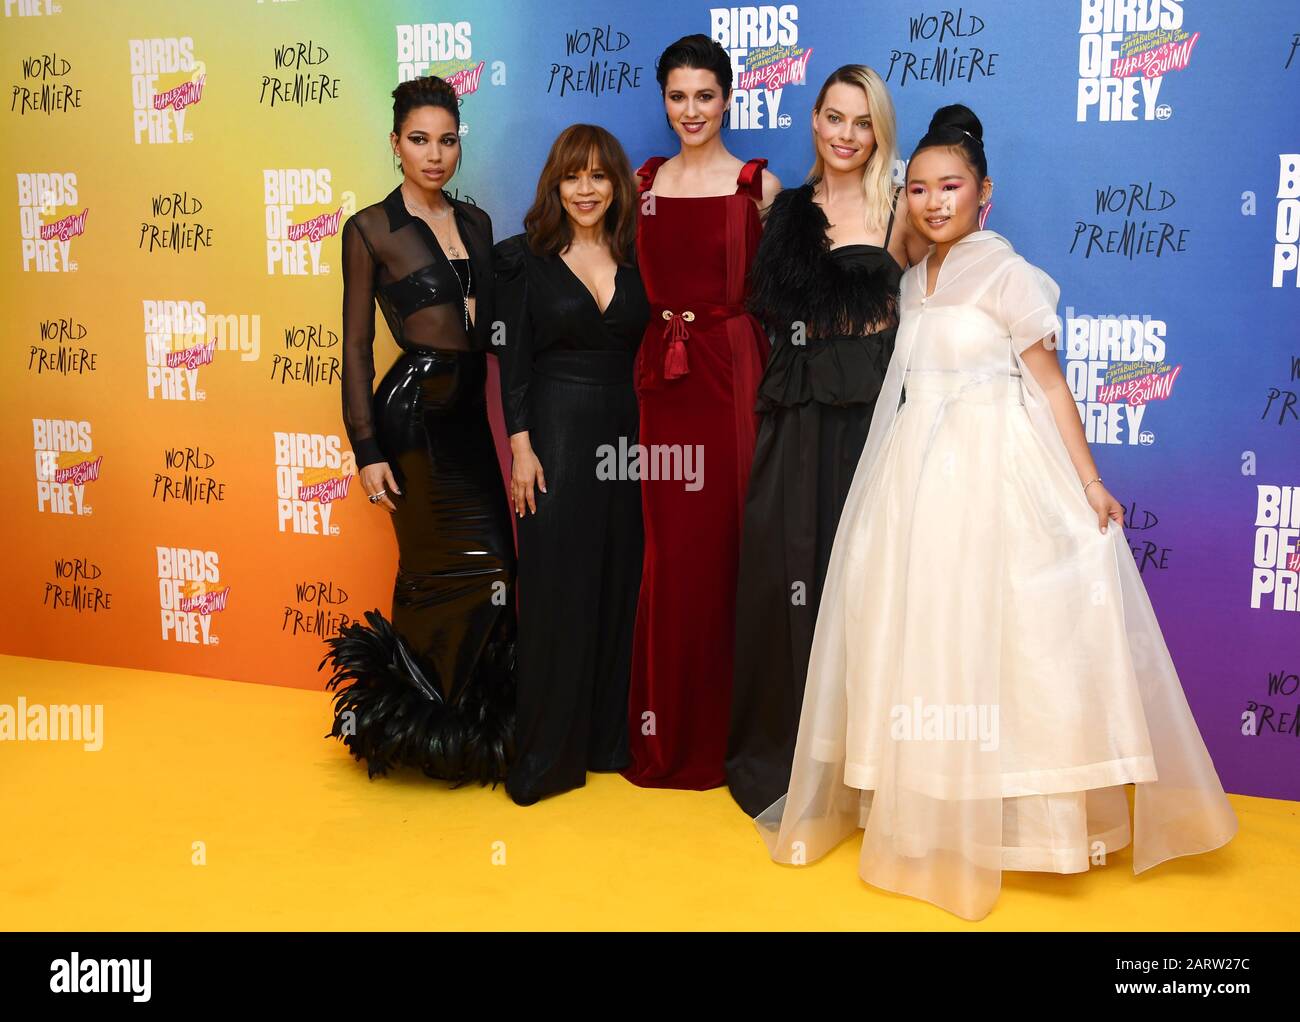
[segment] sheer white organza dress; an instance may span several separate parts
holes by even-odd
[[[836,536],[816,627],[789,792],[754,819],[775,860],[810,863],[864,827],[859,874],[872,885],[927,900],[968,919],[982,918],[997,901],[1002,869],[1081,872],[1132,842],[1135,873],[1172,857],[1213,850],[1233,837],[1237,822],[1192,716],[1121,526],[1100,533],[1043,394],[1021,357],[1029,346],[1058,331],[1058,286],[994,231],[980,229],[951,247],[927,298],[925,260],[904,274],[896,347]],[[1124,785],[1136,784],[1132,830]]]

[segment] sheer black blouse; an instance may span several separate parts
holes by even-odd
[[[618,265],[614,293],[605,311],[600,310],[594,296],[558,254],[541,258],[530,250],[525,233],[501,241],[493,251],[498,287],[498,312],[505,326],[503,343],[494,348],[500,361],[503,414],[510,435],[529,429],[528,399],[534,358],[546,350],[619,351],[635,355],[651,311],[636,265]]]
[[[492,267],[492,227],[488,214],[476,206],[447,196],[462,240],[468,252],[468,260],[448,260],[427,222],[407,210],[399,186],[380,202],[361,209],[345,222],[341,235],[343,274],[343,345],[342,400],[344,424],[359,467],[387,459],[376,441],[373,407],[374,357],[374,305],[377,301],[396,343],[407,351],[429,348],[460,350],[489,350],[492,330],[494,286]],[[465,298],[473,296],[477,304],[469,331],[465,325]]]

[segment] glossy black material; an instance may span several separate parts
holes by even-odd
[[[435,263],[417,270],[401,279],[381,286],[378,294],[400,320],[423,308],[446,303],[460,304],[465,297],[472,297],[475,293],[468,260],[462,258]]]
[[[335,672],[352,683],[336,695],[334,732],[376,773],[402,762],[451,780],[503,781],[513,749],[515,556],[506,495],[487,415],[485,337],[494,313],[490,221],[484,212],[457,200],[451,203],[469,259],[447,260],[427,223],[407,211],[398,188],[383,201],[361,210],[344,225],[344,418],[359,466],[386,461],[401,492],[389,494],[395,513],[375,504],[370,514],[391,518],[399,553],[389,630],[379,615],[330,641]],[[374,303],[378,302],[402,351],[372,394]],[[337,716],[349,710],[365,733],[348,737]],[[466,296],[478,300],[474,316],[467,324]]]
[[[428,349],[489,351],[495,302],[491,260],[492,230],[489,215],[474,205],[448,198],[468,258],[451,260],[444,255],[428,223],[408,211],[399,186],[382,201],[363,208],[345,222],[342,232],[343,292],[343,332],[342,407],[345,426],[359,467],[387,459],[375,440],[373,395],[375,371],[373,352],[375,309],[377,303],[397,344],[405,351]],[[465,292],[474,297],[478,310],[466,326]]]
[[[393,598],[393,623],[401,635],[432,662],[444,695],[452,696],[451,685],[466,682],[487,641],[505,622],[514,579],[514,553],[506,498],[485,407],[486,355],[481,352],[423,350],[403,354],[383,378],[375,396],[379,441],[400,489],[392,516],[400,557]]]

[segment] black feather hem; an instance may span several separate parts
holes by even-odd
[[[416,654],[378,609],[365,612],[366,625],[353,621],[325,641],[328,649],[317,670],[330,663],[333,672],[325,687],[334,690],[332,730],[325,736],[339,738],[356,760],[366,762],[370,778],[404,766],[417,768],[427,776],[462,784],[469,781],[495,785],[505,780],[515,752],[515,642],[489,641],[472,676],[459,682],[450,697],[444,697],[434,670]]]

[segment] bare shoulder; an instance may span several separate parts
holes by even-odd
[[[672,192],[678,181],[681,162],[678,155],[674,155],[665,159],[656,170],[654,177],[654,188],[655,192],[664,191]]]
[[[910,223],[904,198],[900,195],[894,211],[894,222],[888,246],[888,251],[902,267],[906,268],[918,262],[928,249],[928,243],[917,236]]]
[[[782,189],[782,185],[778,177],[773,173],[764,168],[762,172],[762,197],[759,208],[766,208],[771,205],[776,196]]]
[[[910,220],[906,206],[897,215],[895,231],[901,235],[901,242],[907,265],[916,265],[923,261],[930,250],[931,242],[917,231]]]

